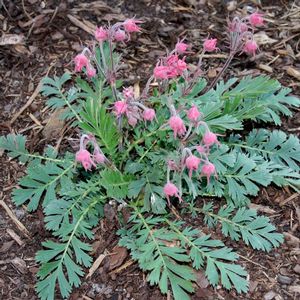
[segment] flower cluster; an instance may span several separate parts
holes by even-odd
[[[80,143],[80,148],[77,152],[75,156],[75,160],[80,163],[81,163],[83,167],[87,172],[87,170],[91,170],[92,167],[96,167],[98,163],[99,164],[104,164],[108,161],[107,160],[93,136],[85,134],[81,136]],[[93,154],[91,154],[87,149],[87,144],[91,144],[93,148]]]
[[[103,55],[103,42],[109,42],[111,48],[111,43],[116,42],[124,42],[130,40],[130,35],[134,32],[140,32],[140,28],[138,25],[141,21],[134,19],[128,19],[123,22],[118,22],[112,26],[104,27],[102,26],[97,28],[95,32],[95,39],[100,43],[100,49]],[[114,81],[114,75],[117,70],[114,66],[109,66],[105,63],[102,65],[98,63],[96,57],[95,53],[86,47],[83,51],[74,58],[75,68],[75,72],[81,72],[85,68],[87,76],[90,78],[95,77],[97,73],[97,71],[103,74],[107,78],[109,82]]]
[[[176,197],[181,201],[182,201],[181,197],[182,191],[176,187],[176,185],[170,181],[170,171],[174,171],[181,174],[185,167],[188,171],[189,177],[192,177],[193,171],[197,172],[201,165],[201,170],[200,177],[206,177],[208,185],[209,184],[211,175],[217,175],[215,166],[208,159],[211,147],[215,145],[219,145],[218,139],[216,134],[210,131],[206,123],[200,120],[201,114],[195,104],[187,111],[187,117],[190,123],[189,126],[189,131],[187,131],[184,122],[175,111],[175,108],[171,106],[170,109],[173,114],[170,118],[168,123],[174,133],[174,138],[181,137],[183,141],[187,141],[192,134],[191,129],[195,129],[199,126],[205,126],[205,132],[199,145],[183,148],[178,164],[173,160],[169,160],[167,164],[167,182],[164,188],[164,192],[169,204],[170,204],[170,197]],[[197,154],[193,153],[194,150]]]
[[[242,51],[246,53],[254,56],[258,48],[258,46],[253,36],[253,31],[254,27],[263,25],[264,23],[263,15],[256,12],[245,18],[241,19],[236,16],[228,25],[229,32],[230,50],[233,54],[237,52]]]
[[[149,121],[153,121],[156,115],[155,110],[151,108],[146,107],[145,105],[135,99],[133,90],[132,86],[128,88],[124,88],[123,91],[122,96],[123,100],[119,100],[114,103],[114,112],[117,117],[120,117],[124,115],[126,116],[129,124],[133,127],[135,127],[139,119],[140,120]]]

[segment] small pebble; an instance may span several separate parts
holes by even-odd
[[[276,295],[277,294],[273,291],[270,291],[264,295],[264,300],[272,300]]]
[[[300,266],[298,263],[293,269],[295,273],[296,273],[300,274]]]
[[[277,277],[277,281],[282,284],[286,284],[288,285],[292,283],[293,279],[287,276],[286,276],[279,274]]]

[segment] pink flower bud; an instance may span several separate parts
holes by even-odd
[[[114,39],[117,41],[124,41],[126,39],[126,35],[125,31],[124,31],[120,29],[118,29],[115,33],[114,35]]]
[[[178,167],[175,161],[174,160],[170,160],[166,163],[168,164],[168,168],[173,171],[177,171],[178,169]]]
[[[177,71],[180,76],[183,72],[184,71],[187,69],[187,65],[184,60],[179,59],[177,63]]]
[[[87,65],[87,75],[90,79],[91,78],[96,76],[96,72],[95,68],[90,65]]]
[[[95,37],[97,41],[102,42],[108,39],[108,31],[104,28],[102,26],[98,28],[97,28],[95,32]]]
[[[114,103],[114,107],[116,115],[119,116],[127,112],[128,107],[127,103],[124,101],[117,101]]]
[[[79,54],[74,58],[75,66],[75,72],[79,72],[82,71],[82,68],[87,66],[89,63],[89,61],[87,57],[83,54]]]
[[[138,119],[137,121],[137,118],[136,118],[131,115],[129,115],[128,118],[128,124],[133,127],[135,127],[137,123]]]
[[[189,170],[189,175],[191,178],[193,170],[194,171],[197,171],[200,163],[201,161],[201,159],[193,155],[191,155],[186,159],[185,164],[186,166]]]
[[[153,74],[154,72],[154,77],[157,79],[168,79],[169,77],[168,78],[169,67],[165,66],[156,66],[154,69]]]
[[[173,55],[168,56],[166,59],[167,64],[170,66],[176,66],[178,61],[179,60],[178,55],[173,54]]]
[[[219,144],[218,140],[217,139],[217,135],[209,131],[207,131],[204,135],[202,140],[205,146],[209,146],[208,147],[214,144]]]
[[[174,138],[178,137],[177,136],[177,135],[181,136],[185,134],[186,130],[186,128],[182,119],[178,116],[172,116],[169,120],[169,124],[171,128],[174,132]]]
[[[203,47],[205,51],[210,52],[215,51],[217,48],[216,49],[217,39],[206,39],[204,42]]]
[[[201,113],[198,110],[197,106],[194,105],[188,110],[187,115],[188,119],[193,122],[197,122],[199,117],[200,117]]]
[[[188,49],[189,45],[183,42],[183,40],[178,42],[177,43],[175,46],[175,50],[178,54],[182,54],[186,53],[187,49]]]
[[[156,116],[155,111],[154,109],[146,109],[145,111],[144,109],[143,115],[143,119],[146,121],[152,121],[155,117]]]
[[[124,88],[122,93],[125,99],[128,100],[133,99],[134,97],[134,92],[133,87],[127,87],[129,88]]]
[[[136,24],[141,23],[143,22],[138,20],[132,19],[128,19],[126,20],[125,20],[123,24],[125,31],[129,33],[136,32],[140,32],[141,30],[141,28]]]
[[[201,173],[201,175],[205,176],[207,179],[207,183],[209,184],[210,179],[211,175],[215,174],[216,176],[216,171],[215,167],[212,163],[208,162],[206,163],[202,166]]]
[[[262,16],[264,15],[256,12],[252,14],[249,17],[249,21],[252,26],[259,26],[263,25],[264,21],[263,17]]]
[[[206,149],[202,146],[200,145],[196,147],[196,151],[197,150],[199,154],[205,154],[206,153]]]
[[[169,182],[164,186],[163,190],[167,198],[169,204],[170,206],[170,198],[168,197],[174,197],[174,196],[178,198],[181,202],[182,200],[179,195],[178,189],[177,188],[173,183]]]
[[[248,40],[245,44],[243,50],[246,53],[251,55],[255,55],[256,51],[258,48],[257,43],[253,40]]]
[[[92,165],[93,166],[97,167],[96,166],[91,157],[91,155],[89,151],[85,149],[81,149],[76,153],[75,158],[75,160],[78,162],[80,162],[86,171],[91,169]]]
[[[98,152],[94,153],[94,158],[95,162],[99,164],[103,164],[105,161],[105,157],[102,153]]]

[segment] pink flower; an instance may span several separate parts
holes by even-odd
[[[184,71],[187,69],[187,65],[184,60],[179,59],[177,63],[177,71],[180,76],[183,72]]]
[[[243,50],[246,53],[251,55],[255,55],[256,51],[258,48],[257,43],[253,40],[248,40],[245,44]]]
[[[206,177],[207,178],[207,182],[209,185],[211,175],[215,174],[216,176],[216,171],[215,167],[212,163],[209,162],[205,163],[202,167],[201,171],[201,175]]]
[[[124,31],[120,29],[118,29],[115,33],[114,35],[114,39],[117,41],[124,41],[126,39],[126,35],[125,31]]]
[[[206,153],[206,149],[202,146],[200,145],[196,147],[196,151],[197,150],[199,154],[203,154]]]
[[[205,51],[210,52],[215,51],[217,48],[216,49],[217,39],[206,39],[204,42],[203,47]]]
[[[171,66],[176,66],[178,61],[179,60],[178,55],[173,54],[173,55],[168,56],[166,59],[168,65]]]
[[[105,156],[101,153],[98,151],[99,152],[94,152],[94,158],[95,162],[99,164],[103,164],[105,161]]]
[[[137,123],[138,119],[131,115],[128,115],[128,124],[133,127],[135,127]]]
[[[75,157],[76,161],[81,163],[84,168],[86,171],[91,169],[92,165],[93,166],[97,167],[96,166],[91,157],[91,155],[89,151],[85,149],[81,149],[76,153]]]
[[[107,29],[106,29],[101,26],[102,27],[98,27],[95,32],[95,37],[97,41],[102,42],[108,39],[108,33]]]
[[[185,134],[186,130],[186,128],[182,119],[178,116],[172,116],[169,120],[169,124],[171,128],[174,132],[174,138],[178,137],[177,136],[177,135],[181,136]]]
[[[95,68],[90,65],[87,65],[87,75],[90,79],[91,78],[96,76],[96,72]]]
[[[153,73],[154,71],[154,77],[157,79],[168,79],[169,77],[168,73],[169,71],[169,67],[165,66],[164,66],[160,65],[162,66],[157,66],[155,67]]]
[[[129,88],[124,88],[122,93],[125,99],[128,100],[134,98],[134,92],[133,87],[127,87]]]
[[[117,101],[114,103],[114,107],[116,115],[119,116],[127,112],[128,107],[127,103],[124,101]]]
[[[143,22],[138,20],[132,19],[128,19],[126,20],[125,20],[123,24],[125,31],[129,33],[136,32],[140,32],[141,30],[141,28],[136,24],[141,23]]]
[[[259,26],[263,25],[264,21],[263,17],[262,16],[264,15],[256,12],[252,14],[249,17],[249,21],[252,26]]]
[[[146,121],[152,121],[155,117],[156,116],[155,111],[154,109],[146,109],[145,111],[144,109],[143,115],[143,119]]]
[[[83,67],[86,67],[89,63],[89,61],[87,57],[83,54],[79,54],[74,58],[75,66],[75,72],[79,72],[82,71]]]
[[[189,45],[183,42],[183,40],[180,41],[179,40],[175,46],[175,49],[178,54],[182,54],[186,53],[187,49],[188,49]]]
[[[191,155],[186,159],[185,164],[186,166],[189,170],[189,177],[191,177],[193,171],[197,171],[200,163],[201,161],[201,159],[193,155]]]
[[[198,110],[196,106],[194,105],[188,110],[187,115],[188,119],[193,122],[197,122],[199,117],[201,114]]]
[[[182,200],[180,196],[177,188],[173,183],[169,182],[167,182],[163,189],[164,192],[167,198],[169,206],[170,204],[170,198],[168,197],[175,197],[173,196],[177,197],[182,203]]]
[[[208,147],[214,144],[219,144],[218,140],[217,139],[217,135],[209,131],[207,131],[204,135],[202,140],[205,146],[209,146]]]

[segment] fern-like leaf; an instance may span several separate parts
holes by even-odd
[[[244,207],[239,209],[234,213],[234,207],[232,206],[223,207],[214,215],[212,204],[206,204],[201,211],[205,214],[205,220],[208,225],[212,226],[219,222],[222,224],[222,232],[226,237],[228,236],[232,239],[237,241],[242,238],[246,245],[251,245],[255,249],[269,252],[272,248],[277,247],[283,242],[283,235],[274,231],[277,229],[271,224],[269,218],[262,216],[257,216],[257,212],[255,210]]]

